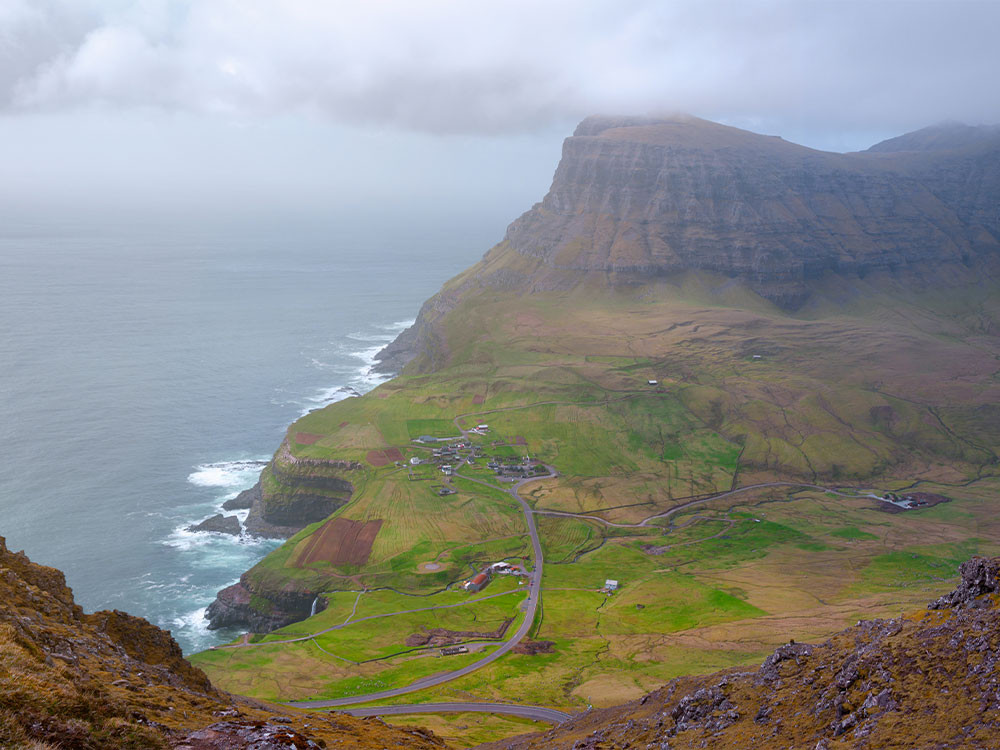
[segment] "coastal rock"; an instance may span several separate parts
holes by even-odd
[[[254,592],[245,573],[240,581],[218,592],[216,599],[206,609],[205,616],[209,623],[209,630],[227,627],[241,628],[251,632],[266,633],[309,617],[316,597],[315,592],[289,590],[267,591],[265,596]]]
[[[225,516],[221,514],[217,514],[197,524],[187,527],[187,531],[200,532],[209,532],[229,534],[237,536],[241,533],[241,528],[239,520],[236,516]]]
[[[259,494],[260,490],[259,483],[252,488],[241,492],[235,497],[225,501],[222,506],[224,510],[243,510],[251,508],[254,500]]]
[[[285,441],[279,449],[271,463],[262,471],[261,478],[255,486],[244,493],[251,503],[245,527],[250,534],[268,538],[288,538],[309,524],[324,519],[349,501],[354,488],[349,476],[363,467],[356,461],[305,459],[294,456]]]

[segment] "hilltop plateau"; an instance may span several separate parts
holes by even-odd
[[[1000,481],[1000,214],[1000,138],[996,130],[939,126],[853,154],[831,154],[686,116],[665,119],[589,118],[568,138],[548,196],[511,225],[504,240],[425,303],[414,326],[383,352],[382,364],[400,374],[371,392],[308,414],[292,425],[256,487],[245,495],[255,529],[289,538],[208,608],[213,625],[252,634],[193,659],[223,688],[262,699],[379,705],[391,702],[516,702],[572,712],[632,700],[675,677],[754,663],[785,641],[823,638],[864,617],[896,615],[943,591],[957,565],[973,554],[1000,555],[996,499]],[[444,736],[466,744],[524,731],[522,718],[440,718],[431,725]],[[495,574],[466,591],[462,584],[491,569]]]

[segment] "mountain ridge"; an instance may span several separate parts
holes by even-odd
[[[1000,129],[960,127],[961,138],[950,129],[928,129],[877,144],[867,151],[842,154],[818,151],[783,140],[688,116],[665,118],[597,116],[585,119],[564,143],[562,156],[546,197],[510,224],[504,238],[476,265],[450,282],[422,308],[416,322],[378,355],[381,371],[396,371],[420,353],[434,350],[438,343],[433,324],[469,289],[486,287],[532,291],[575,287],[586,274],[604,274],[609,285],[629,285],[697,269],[728,276],[781,308],[794,312],[808,302],[817,281],[830,274],[849,277],[902,270],[934,280],[935,264],[996,272],[1000,247]],[[936,148],[909,152],[898,147],[925,139],[932,133]]]

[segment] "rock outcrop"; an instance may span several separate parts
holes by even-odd
[[[243,504],[249,503],[249,512],[245,524],[246,530],[253,535],[270,538],[288,538],[309,524],[323,519],[348,502],[354,489],[350,476],[362,468],[358,462],[299,458],[293,455],[286,442],[280,446],[273,460],[265,467],[257,484],[236,498]]]
[[[211,517],[197,524],[187,527],[187,531],[223,533],[238,536],[241,532],[241,528],[239,520],[236,516],[225,516],[222,514],[216,514]]]
[[[254,591],[254,585],[249,579],[249,574],[245,573],[238,582],[220,591],[206,610],[210,629],[229,628],[241,628],[257,633],[265,633],[305,619],[310,616],[317,595],[313,592],[296,590],[287,586],[276,589],[266,589],[259,593]]]
[[[887,620],[863,621],[819,645],[789,644],[779,648],[756,670],[735,669],[713,675],[679,678],[639,700],[623,706],[587,712],[544,734],[528,735],[483,746],[481,750],[607,750],[622,748],[797,748],[844,750],[848,748],[993,748],[1000,733],[1000,686],[996,677],[1000,662],[1000,558],[974,558],[960,567],[961,582],[955,591],[932,604],[933,609]]]
[[[0,536],[0,748],[46,750],[165,750],[169,748],[241,750],[300,747],[403,748],[441,748],[445,744],[428,732],[392,728],[376,720],[364,720],[345,715],[302,714],[233,696],[215,689],[201,670],[188,663],[171,635],[143,619],[118,611],[100,611],[88,615],[77,605],[61,571],[32,563],[23,553],[11,553]]]

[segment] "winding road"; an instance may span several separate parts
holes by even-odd
[[[539,603],[544,560],[533,511],[519,493],[520,487],[529,482],[553,477],[556,473],[548,466],[549,474],[520,480],[506,491],[519,503],[524,514],[532,545],[534,566],[529,575],[528,597],[521,606],[524,616],[521,624],[510,639],[503,643],[491,653],[465,667],[422,678],[406,686],[367,694],[327,700],[289,702],[284,705],[297,708],[328,708],[346,706],[404,695],[448,682],[470,674],[497,660],[512,650],[529,632],[533,624]],[[520,710],[527,707],[503,704],[454,704],[466,706],[463,710],[471,711],[473,706],[482,706],[478,710],[486,712],[495,712],[487,706],[497,705]],[[404,708],[412,712],[424,704],[406,706],[384,707],[379,710],[383,712],[389,709],[399,709],[396,713],[405,713]],[[479,482],[496,489],[495,485]],[[300,639],[307,640],[310,636]]]
[[[535,514],[584,518],[619,528],[639,528],[648,526],[654,520],[668,517],[687,508],[752,490],[773,487],[800,487],[830,492],[843,496],[856,497],[829,488],[798,482],[774,482],[750,485],[718,494],[693,499],[633,524],[614,523],[598,516],[558,511],[533,510],[518,492],[522,486],[533,481],[556,477],[557,473],[553,467],[546,465],[547,475],[521,479],[506,490],[519,504],[524,515],[532,545],[534,566],[529,575],[528,598],[520,605],[525,617],[513,636],[488,655],[464,667],[422,678],[406,686],[336,699],[289,702],[283,705],[302,709],[336,708],[401,696],[445,683],[466,676],[498,660],[517,646],[527,635],[533,624],[540,601],[544,559],[535,521]],[[355,716],[372,716],[450,712],[482,712],[513,715],[557,724],[570,718],[569,714],[542,707],[497,703],[425,703],[344,709]],[[376,615],[329,628],[312,635],[270,643],[290,642],[308,640],[317,635],[368,619],[391,615]],[[527,407],[507,408],[460,415],[453,421],[467,439],[469,432],[458,424],[460,418]],[[479,479],[463,476],[462,478],[496,489],[503,489]],[[249,644],[240,644],[233,647],[242,647]],[[463,603],[443,606],[453,607]]]
[[[343,712],[359,717],[414,714],[421,713],[475,712],[484,712],[516,716],[529,719],[557,724],[571,718],[571,714],[543,707],[498,703],[426,703],[424,704],[400,705],[364,708],[347,709]]]

